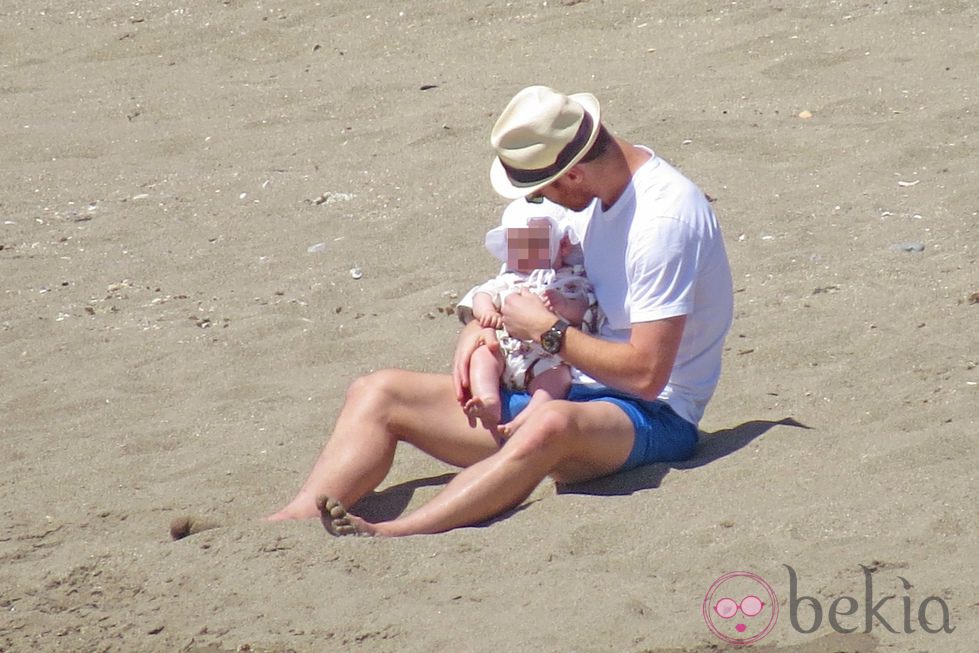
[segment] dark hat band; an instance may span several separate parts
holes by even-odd
[[[553,164],[540,169],[521,169],[512,167],[500,159],[502,165],[511,181],[517,184],[530,185],[543,181],[561,172],[582,150],[586,145],[591,135],[593,122],[591,116],[585,111],[580,124],[575,135],[567,145],[562,148]]]

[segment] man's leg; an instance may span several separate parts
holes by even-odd
[[[496,453],[470,465],[456,475],[436,497],[410,514],[391,521],[372,524],[345,512],[341,501],[321,500],[324,523],[333,534],[365,533],[373,535],[392,536],[442,532],[453,528],[477,524],[520,504],[548,474],[563,482],[580,481],[613,473],[622,465],[631,451],[634,439],[632,422],[620,408],[608,402],[577,403],[564,401],[554,401],[544,404],[532,414],[518,432]]]
[[[487,430],[470,427],[466,416],[457,402],[451,377],[396,370],[384,370],[359,379],[352,383],[332,434],[299,492],[284,508],[268,518],[272,520],[312,518],[321,515],[316,503],[317,496],[328,495],[350,506],[378,486],[390,470],[398,440],[408,442],[442,461],[459,466],[470,465],[498,450],[498,444]]]
[[[512,436],[536,408],[547,401],[566,398],[570,389],[572,381],[570,368],[566,365],[562,364],[546,370],[533,378],[527,389],[530,394],[530,400],[525,408],[507,423],[499,426],[498,430],[501,435],[508,438]]]

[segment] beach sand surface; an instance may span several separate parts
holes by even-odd
[[[979,638],[977,529],[979,256],[979,6],[966,0],[742,2],[602,0],[371,3],[109,0],[48,3],[8,0],[0,8],[0,651],[301,652],[555,651],[655,653],[729,650],[705,623],[701,607],[714,580],[736,570],[757,573],[777,594],[779,621],[750,651],[805,653],[912,651],[972,653]],[[481,242],[505,204],[489,187],[489,128],[514,92],[534,83],[597,94],[612,131],[657,150],[715,198],[733,269],[737,305],[720,384],[704,420],[696,457],[567,488],[545,480],[520,508],[488,524],[444,534],[385,541],[329,538],[318,522],[262,523],[295,492],[327,437],[351,380],[387,366],[446,374],[459,324],[452,309],[459,296],[497,269]],[[356,509],[375,519],[396,517],[429,499],[458,471],[404,447],[383,486]],[[175,542],[169,523],[185,514],[218,526]],[[882,619],[866,623],[868,582]]]

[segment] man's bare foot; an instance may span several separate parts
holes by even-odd
[[[279,521],[308,519],[319,516],[319,511],[317,507],[315,497],[303,491],[301,491],[291,502],[275,513],[264,517],[264,521],[275,522]]]
[[[479,419],[483,427],[494,432],[501,419],[501,404],[498,397],[488,398],[476,397],[474,396],[465,403],[464,408],[466,413],[470,418]]]
[[[374,536],[378,534],[373,526],[364,520],[349,513],[339,501],[331,497],[323,495],[317,498],[316,503],[321,515],[321,521],[328,533],[334,536]]]
[[[273,522],[291,520],[299,519],[299,517],[295,516],[285,508],[275,513],[267,516],[263,518],[264,521]]]
[[[190,515],[183,515],[173,519],[170,524],[169,530],[172,540],[178,540],[196,534],[209,529],[217,528],[221,525],[214,520]]]

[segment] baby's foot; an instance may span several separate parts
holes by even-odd
[[[528,410],[524,409],[513,419],[509,422],[499,425],[498,428],[499,433],[505,438],[511,438],[516,432],[525,422],[527,418]]]
[[[479,419],[483,426],[486,430],[494,431],[499,423],[501,418],[501,404],[499,398],[495,397],[488,398],[478,397],[474,396],[465,403],[464,410],[471,418]]]

